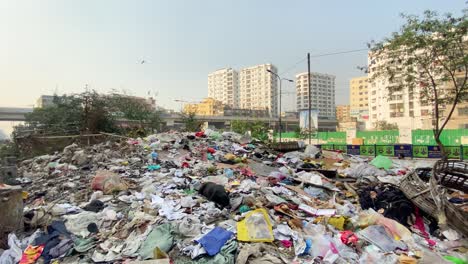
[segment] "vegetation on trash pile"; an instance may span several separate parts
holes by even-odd
[[[200,131],[202,124],[203,123],[195,118],[196,114],[194,113],[181,113],[185,131],[189,132],[193,132]]]
[[[249,131],[250,131],[252,137],[262,141],[264,141],[268,140],[268,129],[263,122],[259,121],[257,121],[251,122],[247,121],[236,120],[231,123],[231,130],[235,132],[240,134],[244,134]]]
[[[16,145],[13,141],[9,140],[0,140],[0,161],[4,159],[5,157],[14,156],[18,156],[18,150]]]
[[[303,130],[302,131],[300,127],[297,127],[294,131],[295,137],[299,139],[307,139],[309,137],[309,133],[307,131]],[[314,133],[312,137],[316,138],[316,134],[315,136]]]
[[[458,18],[448,14],[440,17],[435,11],[425,11],[422,17],[411,15],[401,15],[406,20],[399,32],[395,32],[389,37],[380,42],[372,42],[368,45],[371,47],[371,60],[368,70],[371,82],[378,78],[383,77],[389,82],[389,96],[400,94],[407,89],[409,94],[416,99],[420,99],[422,105],[428,105],[432,106],[433,131],[435,140],[445,155],[444,147],[440,139],[441,134],[451,117],[457,105],[468,100],[468,58],[467,54],[468,48],[467,36],[468,22],[468,12],[464,9],[464,14]],[[412,92],[420,90],[419,94]],[[385,60],[387,63],[378,63]]]
[[[116,94],[108,95],[101,95],[94,91],[87,91],[80,94],[72,95],[54,96],[53,104],[40,108],[35,108],[32,113],[26,115],[25,125],[16,127],[13,133],[15,137],[25,132],[29,133],[31,132],[49,135],[68,135],[82,133],[91,133],[104,132],[125,134],[133,131],[134,127],[150,129],[146,132],[154,132],[154,129],[158,128],[160,121],[159,114],[149,106],[131,97]]]

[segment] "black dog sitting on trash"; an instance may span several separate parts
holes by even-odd
[[[200,187],[198,191],[199,193],[200,194],[204,196],[209,200],[215,203],[223,208],[226,207],[230,206],[230,200],[228,195],[223,186],[221,185],[216,184],[212,182],[206,182],[208,183],[203,183]]]

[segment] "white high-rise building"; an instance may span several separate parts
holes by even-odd
[[[222,102],[223,104],[232,108],[239,108],[239,79],[238,72],[231,68],[224,68],[211,73],[208,76],[208,96],[214,99]]]
[[[432,122],[431,104],[426,100],[421,100],[420,94],[421,90],[419,86],[411,87],[404,87],[400,90],[390,94],[389,87],[396,85],[396,83],[390,83],[385,75],[377,78],[373,78],[375,71],[375,67],[381,67],[387,63],[386,59],[382,57],[373,57],[370,52],[368,59],[369,61],[369,77],[371,81],[369,85],[368,103],[369,107],[369,127],[374,127],[380,121],[384,121],[393,124],[397,124],[400,129],[414,129],[431,128]]]
[[[326,74],[311,72],[311,90],[312,94],[311,99],[311,109],[313,110],[318,109],[318,114],[319,118],[332,119],[336,119],[335,106],[335,76],[328,74]],[[300,111],[308,109],[309,92],[308,83],[308,72],[296,74],[296,97],[297,110]]]
[[[240,70],[239,77],[239,96],[240,108],[256,110],[268,110],[271,116],[278,116],[278,82],[276,77],[267,71],[268,70],[277,73],[277,68],[271,64],[262,64],[246,68]]]

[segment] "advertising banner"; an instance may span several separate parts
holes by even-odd
[[[309,127],[309,111],[307,110],[301,110],[299,113],[299,124],[301,131],[308,131]],[[318,127],[318,110],[311,110],[311,126],[312,130],[316,130]]]
[[[388,156],[394,156],[394,149],[393,145],[377,145],[376,148],[377,155]]]
[[[411,157],[412,155],[412,146],[410,145],[405,144],[403,145],[394,145],[394,155],[398,157],[401,153],[404,157]]]
[[[347,145],[347,154],[354,155],[360,155],[360,145]]]
[[[364,156],[375,156],[375,152],[374,145],[361,145],[360,148],[360,154]]]
[[[413,144],[413,157],[418,158],[427,158],[428,156],[428,146],[414,146]]]
[[[428,146],[428,153],[427,157],[430,158],[441,158],[441,152],[439,147],[437,146]]]

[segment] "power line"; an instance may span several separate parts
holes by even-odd
[[[284,71],[279,74],[282,75],[283,75],[293,69],[298,65],[306,60],[308,58],[302,58],[302,59],[295,63]]]
[[[329,56],[344,54],[353,53],[357,52],[368,51],[368,48],[363,48],[365,49],[358,49],[343,51],[338,52],[326,53],[311,55],[310,58],[315,58]],[[295,68],[298,65],[306,60],[308,58],[304,57],[306,58],[303,58],[298,61],[291,66],[290,66],[279,75],[283,75],[288,72]]]
[[[329,53],[321,54],[311,55],[310,57],[312,58],[328,56],[343,54],[358,52],[364,51],[368,51],[368,48],[364,48],[366,49],[358,49],[345,51]]]

